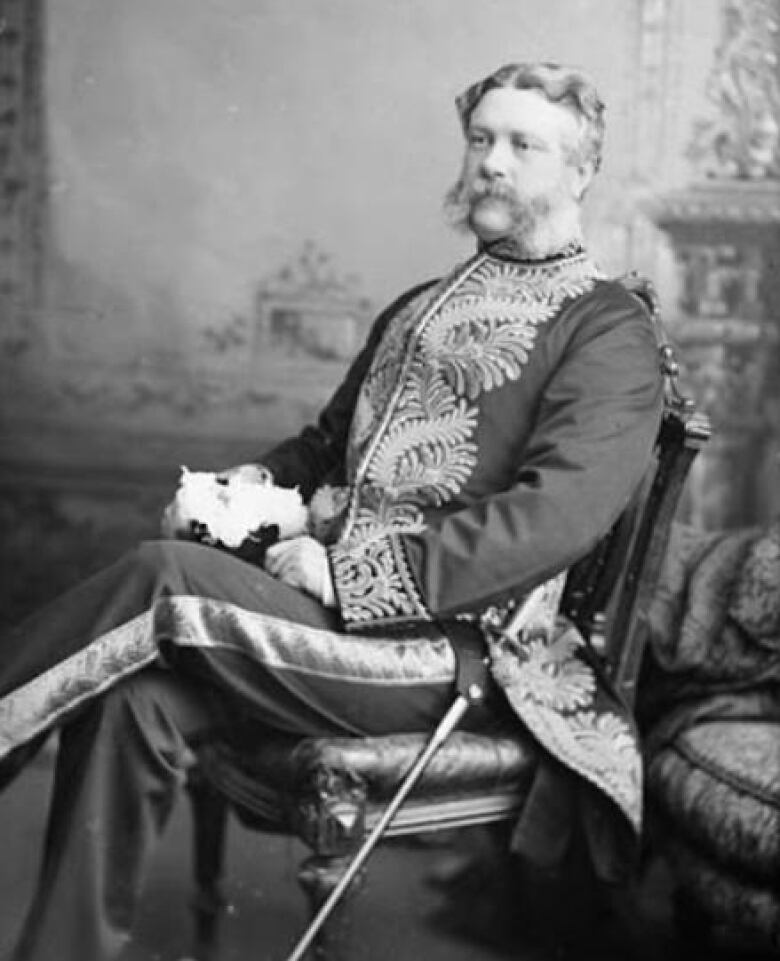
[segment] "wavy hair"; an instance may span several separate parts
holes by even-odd
[[[605,107],[593,83],[588,76],[578,69],[553,63],[515,63],[506,65],[469,87],[455,102],[464,132],[467,132],[471,115],[477,105],[489,90],[497,88],[540,90],[550,102],[562,105],[573,112],[580,126],[580,139],[571,161],[578,164],[591,164],[594,172],[600,168],[605,129],[604,116]]]

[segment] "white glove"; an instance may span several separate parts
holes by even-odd
[[[336,607],[336,600],[327,551],[323,545],[310,536],[300,536],[278,542],[267,549],[264,564],[266,571],[288,585],[301,590],[316,598],[326,607]]]

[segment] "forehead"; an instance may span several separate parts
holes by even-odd
[[[529,133],[550,141],[575,138],[579,131],[578,122],[573,112],[566,107],[549,101],[543,93],[534,89],[499,88],[492,88],[483,96],[474,109],[469,120],[469,127],[483,127],[498,131],[504,130]]]

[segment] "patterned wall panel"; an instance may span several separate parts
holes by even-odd
[[[664,193],[652,205],[654,219],[670,236],[679,270],[679,298],[674,333],[683,350],[694,392],[712,419],[716,435],[694,470],[689,509],[694,522],[709,528],[738,526],[755,522],[780,509],[780,422],[777,415],[780,392],[780,159],[780,3],[776,0],[722,0],[720,7],[720,35],[704,88],[705,112],[692,123],[686,152],[694,173],[689,186]]]
[[[44,251],[47,233],[47,212],[45,200],[46,156],[44,106],[42,93],[43,17],[43,0],[0,0],[0,353],[17,357],[28,345],[31,337],[30,315],[40,303],[43,286]]]

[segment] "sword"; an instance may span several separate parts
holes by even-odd
[[[314,916],[285,961],[301,961],[330,915],[367,860],[396,814],[420,778],[433,757],[455,729],[472,704],[484,696],[487,679],[487,660],[481,638],[472,625],[455,622],[448,627],[447,634],[456,652],[458,660],[456,683],[457,695],[405,776],[376,824],[363,841],[346,870]]]

